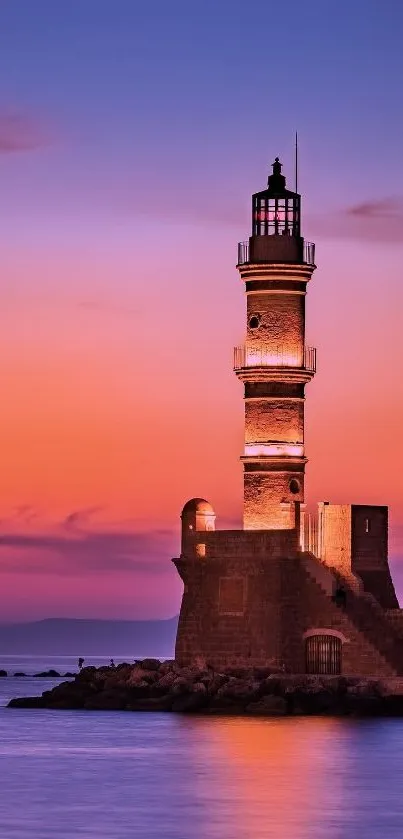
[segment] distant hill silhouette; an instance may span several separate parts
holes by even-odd
[[[0,654],[61,655],[87,656],[94,655],[140,657],[173,657],[178,617],[165,620],[133,621],[78,619],[48,619],[36,622],[12,624],[0,624]]]

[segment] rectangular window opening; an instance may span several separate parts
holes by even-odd
[[[234,577],[221,577],[219,581],[219,613],[222,615],[243,615],[245,606],[245,582],[244,578]]]

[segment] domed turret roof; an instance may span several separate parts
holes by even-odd
[[[203,512],[206,513],[214,513],[213,508],[209,502],[204,499],[200,498],[193,498],[185,503],[182,511],[182,515],[189,513]]]

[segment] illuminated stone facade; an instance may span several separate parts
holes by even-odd
[[[396,598],[387,558],[388,508],[321,503],[315,521],[300,508],[304,501],[305,450],[304,445],[304,410],[305,386],[316,372],[316,352],[305,343],[305,304],[307,284],[315,268],[314,245],[305,242],[300,232],[300,196],[288,190],[277,158],[266,190],[252,197],[252,236],[239,246],[237,267],[246,289],[246,342],[234,352],[234,369],[244,388],[245,440],[241,457],[244,471],[244,530],[215,531],[215,512],[208,502],[200,498],[191,499],[183,508],[181,554],[174,562],[184,584],[175,655],[180,665],[206,663],[218,668],[228,666],[274,666],[291,673],[309,672],[388,676],[403,675],[403,614]]]
[[[247,323],[245,345],[235,350],[235,372],[244,385],[245,417],[245,448],[242,456],[244,471],[244,529],[290,528],[293,524],[293,501],[304,501],[304,475],[306,459],[304,449],[304,408],[305,386],[315,373],[315,351],[305,347],[305,304],[306,286],[316,266],[291,264],[255,264],[240,262],[237,267],[245,283],[247,303]],[[253,252],[254,243],[252,236],[249,243],[249,254]],[[292,236],[287,239],[292,246]]]

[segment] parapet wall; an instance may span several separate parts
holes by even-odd
[[[191,531],[187,533],[183,553],[188,556],[194,555],[203,556],[202,552],[196,546],[205,545],[204,555],[206,559],[214,559],[226,557],[252,557],[261,556],[266,558],[287,556],[296,551],[297,547],[297,534],[295,530],[284,529],[271,531],[265,530],[233,530],[211,531]]]

